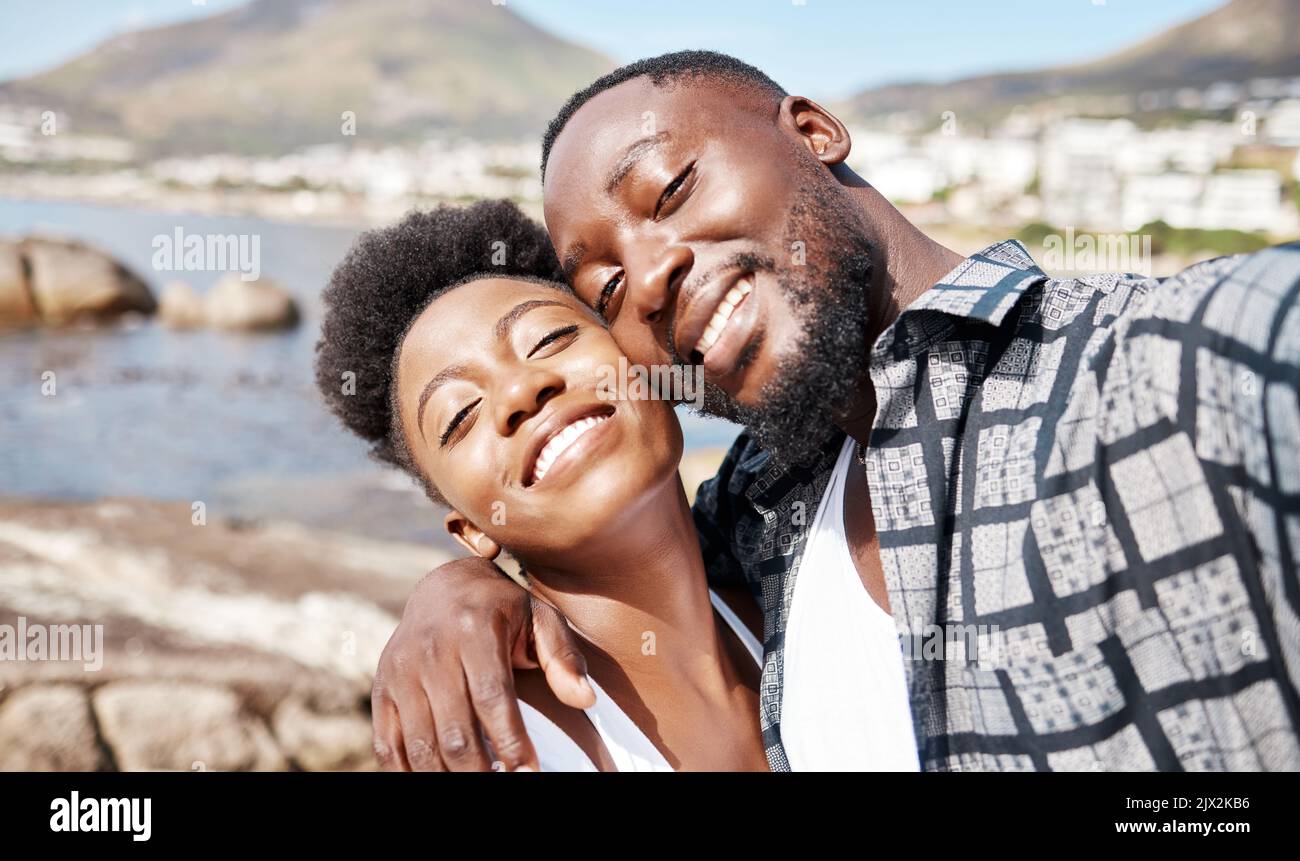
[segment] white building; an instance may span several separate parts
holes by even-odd
[[[1290,99],[1277,102],[1267,114],[1264,131],[1266,136],[1271,143],[1282,146],[1300,146],[1300,99]]]
[[[1131,145],[1139,134],[1135,125],[1127,120],[1076,119],[1065,120],[1050,127],[1043,137],[1042,147],[1040,187],[1046,220],[1057,225],[1103,228],[1117,225],[1121,217],[1121,186],[1118,154]]]
[[[930,201],[938,191],[946,185],[943,171],[932,160],[921,154],[900,156],[876,163],[872,171],[866,175],[867,180],[886,198],[897,203],[919,204]]]
[[[1273,170],[1235,170],[1214,174],[1207,178],[1201,202],[1200,226],[1206,228],[1229,228],[1248,231],[1261,230],[1277,233],[1288,232],[1294,220],[1294,208],[1289,212],[1284,208],[1281,177]]]
[[[1285,234],[1294,230],[1296,217],[1283,201],[1281,176],[1270,170],[1232,170],[1202,176],[1186,173],[1174,173],[1130,177],[1125,183],[1123,193],[1123,229],[1132,231],[1151,221],[1162,220],[1174,228],[1207,229],[1263,230],[1275,234]]]

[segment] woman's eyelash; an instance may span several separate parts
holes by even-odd
[[[453,433],[457,428],[469,414],[472,409],[480,403],[480,399],[469,404],[460,410],[450,421],[440,438],[440,445],[445,446]]]
[[[527,357],[531,358],[537,351],[559,339],[578,332],[578,325],[569,325],[563,327],[557,328],[546,335],[528,352]]]
[[[597,313],[604,317],[614,293],[618,286],[621,280],[621,274],[613,277],[605,284],[598,298],[595,309]]]
[[[684,183],[695,166],[695,162],[691,162],[678,176],[674,178],[664,190],[659,199],[656,205],[654,214],[657,218],[662,208],[676,193]]]

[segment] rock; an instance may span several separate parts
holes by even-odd
[[[216,328],[239,331],[262,331],[292,328],[298,324],[299,315],[296,303],[288,293],[274,282],[266,279],[245,282],[239,274],[229,274],[221,279],[204,299],[205,313],[208,324]]]
[[[0,661],[0,727],[29,726],[33,721],[6,716],[20,691],[71,685],[90,698],[105,768],[191,768],[196,760],[206,768],[371,768],[368,697],[378,658],[416,581],[451,556],[428,545],[385,541],[284,522],[229,520],[210,502],[205,523],[196,526],[191,503],[122,498],[85,502],[0,498],[0,624],[95,625],[95,671],[87,672],[85,660]],[[47,755],[45,737],[23,730],[0,733],[0,767],[17,767]]]
[[[29,273],[28,283],[34,304],[43,323],[58,325],[81,320],[105,320],[127,312],[151,314],[156,310],[156,303],[146,284],[110,256],[80,243],[29,237],[19,245]]]
[[[310,709],[300,700],[295,698],[284,701],[277,707],[272,719],[272,727],[283,751],[302,768],[309,771],[373,770],[378,767],[372,752],[372,734],[370,721],[357,711],[328,714],[323,714]]]
[[[18,244],[0,241],[0,329],[18,328],[35,324],[39,322],[38,316],[27,281],[26,264]]]
[[[93,704],[105,738],[121,770],[181,770],[186,771],[285,770],[288,766],[261,718],[245,713],[237,696],[229,689],[195,682],[124,681],[107,684],[94,693]]]
[[[165,286],[159,297],[158,316],[163,323],[173,328],[192,328],[201,327],[205,322],[205,309],[202,297],[188,284],[182,281],[172,281]]]
[[[97,771],[108,767],[98,742],[86,696],[78,686],[70,684],[34,685],[15,691],[0,706],[0,771]]]

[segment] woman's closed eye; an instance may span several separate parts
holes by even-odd
[[[440,437],[440,446],[445,447],[451,439],[453,435],[464,423],[466,419],[470,417],[471,411],[481,403],[481,397],[467,405],[457,412],[449,422],[444,431]]]
[[[540,352],[546,351],[545,356],[554,355],[570,345],[579,328],[575,323],[552,330],[542,337],[527,354],[527,358],[532,358]],[[545,350],[553,344],[559,344],[555,349],[547,351]]]

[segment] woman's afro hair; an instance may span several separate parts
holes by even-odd
[[[333,273],[322,295],[325,310],[320,339],[316,346],[316,381],[328,406],[347,428],[371,444],[372,457],[408,471],[436,501],[441,497],[411,460],[396,414],[391,393],[397,349],[412,323],[435,298],[453,288],[480,278],[512,277],[546,282],[563,289],[563,275],[546,232],[510,201],[482,201],[463,208],[442,205],[430,211],[412,211],[396,224],[362,233]]]

